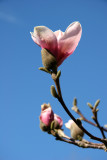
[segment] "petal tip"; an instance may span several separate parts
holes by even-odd
[[[82,27],[80,22],[78,21],[76,21],[76,25],[82,30]]]
[[[82,28],[81,23],[79,21],[76,21],[72,23],[78,27]]]

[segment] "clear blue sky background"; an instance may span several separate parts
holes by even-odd
[[[39,117],[41,109],[40,106],[44,103],[50,103],[54,111],[63,118],[64,123],[70,119],[63,110],[60,104],[50,95],[50,86],[54,84],[49,75],[37,69],[42,66],[40,49],[32,40],[30,34],[34,27],[40,25],[44,25],[50,28],[54,31],[60,29],[64,31],[69,24],[75,21],[80,21],[83,31],[81,40],[76,50],[59,68],[62,72],[60,81],[64,99],[69,108],[71,110],[73,98],[77,96],[78,102],[78,106],[87,117],[91,120],[92,113],[85,103],[89,102],[93,104],[97,99],[101,99],[99,115],[100,123],[103,125],[107,123],[107,0],[46,0],[0,0],[0,160],[79,160],[102,160],[107,160],[107,153],[101,150],[87,149],[83,149],[54,140],[52,136],[42,132],[39,127]],[[87,130],[96,136],[101,137],[100,131],[84,123],[83,123]],[[63,127],[68,135],[70,135],[69,130]],[[78,116],[74,113],[77,119]],[[84,137],[89,140],[87,136]]]

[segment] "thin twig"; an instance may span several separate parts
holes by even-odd
[[[101,132],[104,139],[106,139],[104,132],[98,121],[97,114],[98,113],[95,107],[92,109],[92,111],[94,116],[93,119],[97,125],[97,126]]]

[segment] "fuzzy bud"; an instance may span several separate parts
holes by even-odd
[[[95,103],[94,107],[96,108],[99,104],[100,102],[99,98]]]
[[[52,84],[51,89],[51,93],[53,97],[57,98],[58,96],[55,88]]]
[[[57,71],[57,63],[56,59],[53,54],[46,49],[42,49],[41,51],[42,61],[43,65],[47,70],[51,70],[56,73]]]

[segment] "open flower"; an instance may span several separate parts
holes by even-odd
[[[67,57],[73,53],[76,48],[81,37],[82,30],[81,26],[79,22],[74,22],[68,26],[65,32],[63,32],[60,30],[58,30],[54,32],[48,28],[44,26],[38,26],[34,28],[34,32],[31,32],[31,36],[34,42],[39,45],[42,49],[46,49],[54,55],[56,59],[57,63],[57,67],[62,64],[62,63]]]

